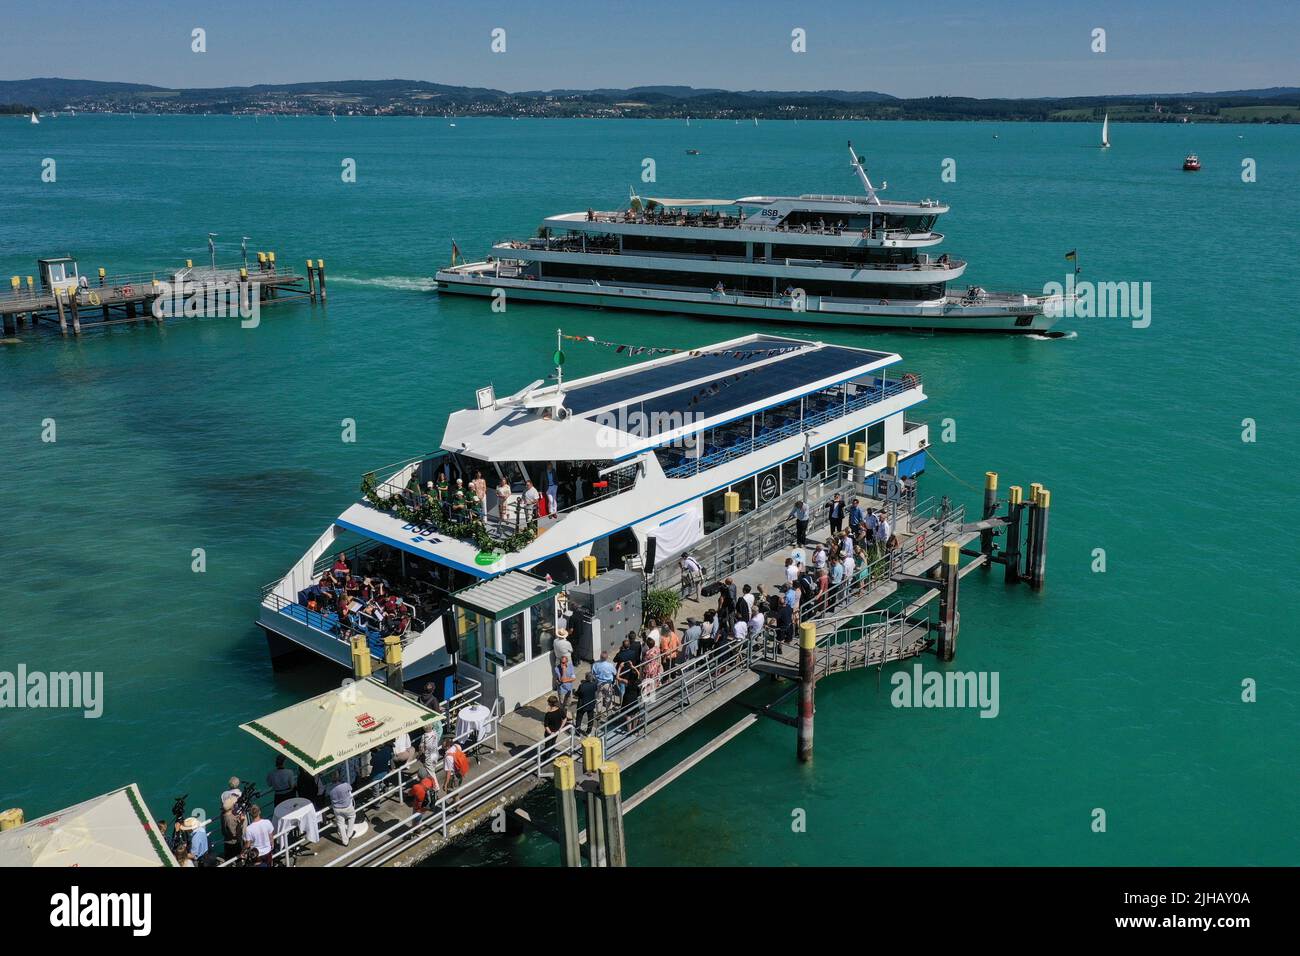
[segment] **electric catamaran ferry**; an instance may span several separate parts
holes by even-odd
[[[373,655],[382,656],[385,637],[401,635],[404,678],[453,672],[499,689],[513,672],[532,675],[515,699],[528,700],[550,688],[550,631],[557,623],[554,598],[562,585],[600,573],[645,561],[652,536],[660,563],[699,547],[730,518],[803,496],[808,485],[843,468],[845,445],[854,449],[858,488],[896,452],[896,475],[904,479],[925,469],[928,427],[905,419],[905,413],[926,398],[918,375],[897,371],[898,354],[754,333],[705,348],[688,350],[618,347],[619,353],[666,352],[673,354],[572,381],[563,378],[561,352],[550,384],[539,380],[503,399],[489,386],[478,391],[476,407],[452,413],[439,450],[364,476],[361,498],[341,513],[285,576],[265,589],[259,619],[275,656],[298,645],[345,665],[352,662],[352,641],[363,633]]]
[[[507,297],[593,306],[857,327],[1044,333],[1062,315],[1060,297],[987,291],[977,286],[948,291],[966,273],[966,261],[927,252],[944,240],[933,226],[950,207],[938,201],[892,202],[882,200],[850,143],[851,165],[866,195],[753,196],[737,199],[644,198],[633,195],[627,210],[573,212],[547,217],[533,240],[498,242],[486,261],[458,264],[454,245],[452,265],[435,274],[439,291],[487,296],[502,288]]]

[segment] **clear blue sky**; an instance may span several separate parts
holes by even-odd
[[[643,0],[490,2],[422,0],[261,0],[64,0],[52,5],[6,0],[0,42],[0,79],[59,76],[179,86],[207,86],[315,80],[406,78],[510,90],[675,84],[742,89],[872,89],[897,95],[1039,96],[1223,90],[1299,84],[1300,0],[963,0],[821,0],[810,4],[785,0]],[[207,30],[207,53],[191,53],[189,35],[195,26]],[[1095,26],[1106,29],[1108,53],[1090,52],[1090,33]],[[791,29],[807,30],[808,52],[791,53]],[[490,52],[490,30],[506,29],[507,52]]]

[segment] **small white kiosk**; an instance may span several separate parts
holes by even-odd
[[[502,699],[504,713],[508,713],[546,693],[552,686],[553,662],[551,652],[556,620],[556,599],[564,587],[520,571],[511,572],[467,587],[452,595],[458,641],[458,672],[483,684],[483,702],[489,705],[498,697]]]

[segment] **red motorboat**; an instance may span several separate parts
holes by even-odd
[[[1185,159],[1182,167],[1184,171],[1198,171],[1202,168],[1198,156],[1195,154],[1189,154]]]

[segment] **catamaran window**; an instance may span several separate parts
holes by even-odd
[[[825,473],[827,466],[827,448],[830,446],[822,446],[812,450],[811,454],[812,468],[812,476],[819,476]]]
[[[740,503],[740,514],[745,514],[753,510],[755,506],[755,483],[753,477],[732,485],[731,490],[739,493]]]
[[[554,638],[555,606],[554,597],[532,606],[529,610],[530,618],[530,643],[531,659],[536,660],[549,655]]]
[[[524,632],[524,617],[522,611],[520,613],[499,622],[500,630],[500,653],[506,658],[505,669],[508,669],[524,661],[525,655]]]
[[[865,429],[849,436],[844,440],[848,442],[851,456],[855,452],[859,443],[863,444],[865,448],[867,441],[867,433]],[[867,457],[870,458],[872,456],[868,453]]]
[[[566,554],[558,554],[527,570],[534,575],[544,579],[548,574],[555,583],[564,584],[573,583],[576,579],[576,571],[572,559]]]
[[[867,434],[867,455],[868,459],[874,458],[884,453],[884,422],[877,422],[869,427]]]
[[[703,511],[703,526],[706,534],[711,533],[724,525],[725,521],[724,502],[724,495],[726,488],[702,497]]]
[[[480,655],[480,625],[485,621],[490,628],[490,619],[481,618],[474,612],[458,607],[457,612],[457,626],[460,637],[460,660],[482,670],[483,664]]]
[[[799,483],[798,478],[798,465],[802,458],[801,455],[783,463],[780,468],[782,487],[783,492],[793,489]]]

